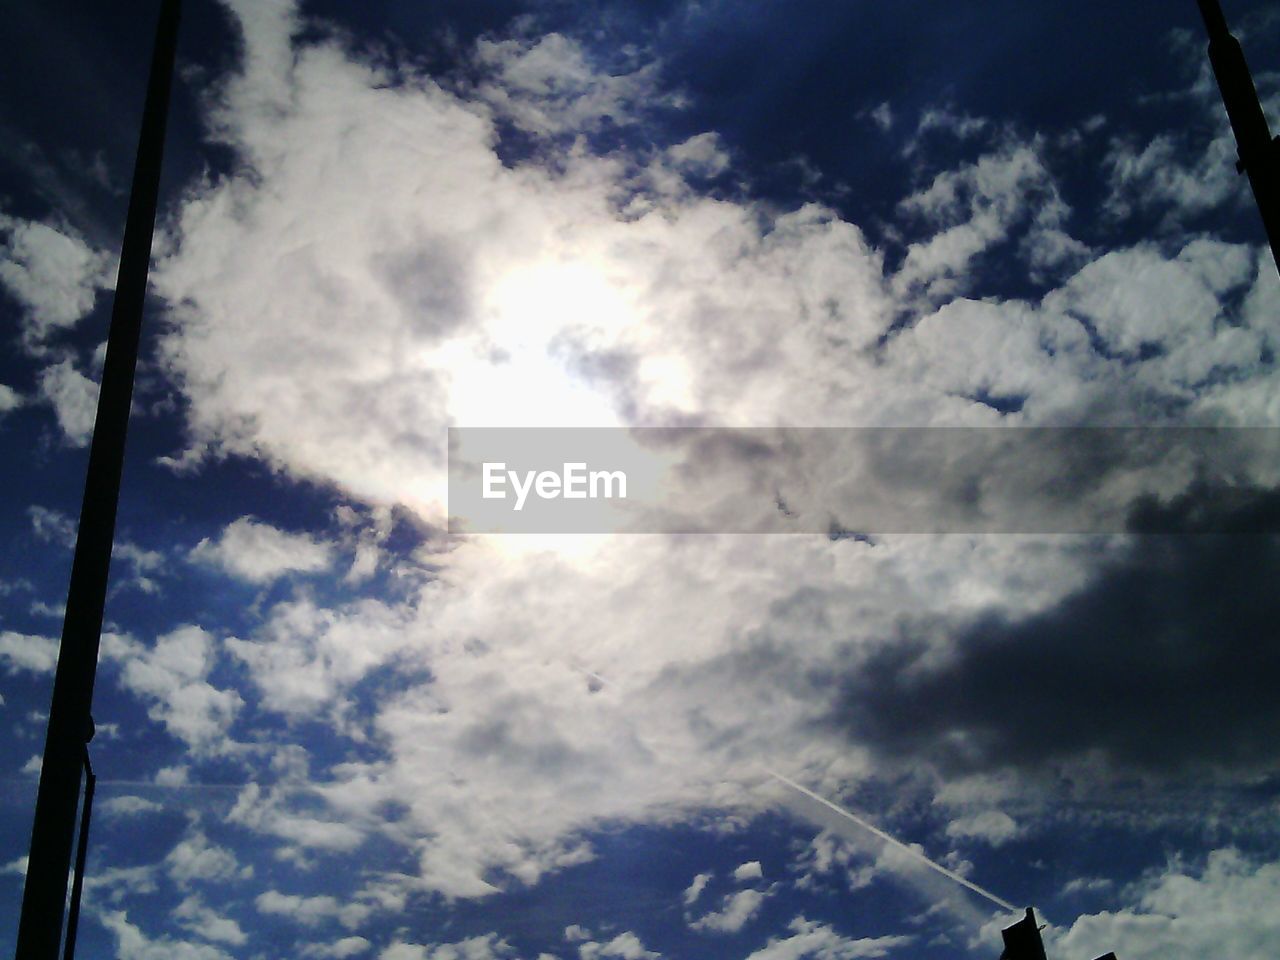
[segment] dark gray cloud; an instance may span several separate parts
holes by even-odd
[[[933,763],[948,772],[987,771],[1002,767],[1033,769],[1072,759],[1094,758],[1116,771],[1169,775],[1213,768],[1243,772],[1273,768],[1280,759],[1280,649],[1276,634],[1280,618],[1280,537],[1255,534],[1259,516],[1273,520],[1280,505],[1278,490],[1246,496],[1198,486],[1168,505],[1143,501],[1131,514],[1134,528],[1235,530],[1235,534],[1138,535],[1121,558],[1104,563],[1087,584],[1050,609],[1019,620],[991,610],[951,631],[949,652],[941,658],[921,626],[883,645],[841,683],[831,719],[853,737],[886,756]]]

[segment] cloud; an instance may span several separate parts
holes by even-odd
[[[676,169],[702,176],[713,177],[725,172],[730,167],[730,157],[721,146],[719,137],[714,133],[709,132],[696,135],[681,143],[672,146],[667,149],[666,154]]]
[[[873,109],[866,111],[864,115],[870,118],[882,132],[888,132],[893,126],[895,120],[892,108],[888,101],[884,101]]]
[[[1113,137],[1103,163],[1108,175],[1109,194],[1103,204],[1104,211],[1118,220],[1141,214],[1157,219],[1163,232],[1177,232],[1207,212],[1227,205],[1246,210],[1254,207],[1247,179],[1236,171],[1237,147],[1223,103],[1221,93],[1200,42],[1189,41],[1191,34],[1175,34],[1175,49],[1184,63],[1184,72],[1195,77],[1188,86],[1157,92],[1140,99],[1139,104],[1147,110],[1164,110],[1172,106],[1186,121],[1144,138],[1122,133]],[[1248,44],[1275,34],[1275,24],[1264,17],[1237,26],[1236,32]],[[1280,110],[1280,94],[1256,73],[1261,108],[1268,117]]]
[[[165,857],[164,864],[171,879],[183,889],[194,881],[207,882],[221,882],[250,878],[253,874],[252,866],[241,866],[235,854],[231,849],[211,843],[203,832],[197,828],[192,828]]]
[[[737,933],[757,915],[768,894],[754,889],[746,889],[726,896],[723,901],[719,910],[705,915],[690,924],[691,929],[717,933]]]
[[[232,809],[227,816],[227,821],[241,825],[258,832],[285,840],[293,849],[350,852],[360,845],[365,835],[363,822],[372,811],[366,811],[363,817],[351,817],[353,822],[325,819],[296,812],[291,809],[291,791],[285,787],[276,787],[266,792],[256,783],[250,783],[241,790]]]
[[[1109,175],[1111,192],[1105,204],[1116,218],[1125,218],[1138,211],[1159,211],[1168,221],[1197,215],[1227,203],[1242,203],[1248,196],[1247,181],[1237,175],[1235,168],[1237,153],[1235,141],[1223,117],[1215,136],[1188,162],[1188,149],[1175,134],[1160,133],[1141,147],[1128,138],[1116,138],[1105,160]]]
[[[874,938],[855,939],[842,936],[830,926],[798,916],[788,924],[790,936],[769,939],[767,945],[750,954],[746,960],[800,960],[809,956],[821,960],[858,960],[862,958],[877,958],[886,956],[899,947],[909,945],[915,938],[908,936],[886,936]]]
[[[116,542],[113,546],[113,559],[118,558],[130,564],[137,575],[158,571],[163,566],[164,560],[163,554],[157,551],[148,550],[127,542]]]
[[[28,514],[35,535],[42,541],[57,544],[68,549],[74,548],[76,541],[76,525],[69,517],[59,511],[36,505],[28,507]]]
[[[192,559],[218,568],[238,579],[255,584],[267,584],[288,573],[316,573],[329,569],[333,561],[331,546],[304,534],[290,533],[249,517],[241,517],[226,527],[216,541],[204,538],[189,553]]]
[[[250,639],[229,638],[225,644],[227,651],[249,668],[253,684],[258,688],[268,709],[293,716],[313,715],[316,711],[335,706],[338,698],[369,673],[392,660],[412,645],[411,638],[406,636],[406,613],[376,600],[362,600],[336,609],[322,608],[306,598],[273,605],[260,630]]]
[[[489,75],[476,86],[476,95],[524,131],[544,135],[595,130],[607,121],[620,126],[635,123],[643,110],[664,102],[671,104],[675,99],[658,88],[656,64],[649,64],[615,76],[594,67],[577,41],[556,32],[536,38],[495,40],[483,38],[477,41],[474,53],[476,64]]]
[[[21,406],[23,402],[23,397],[12,388],[6,385],[0,384],[0,416],[1,416]]]
[[[928,107],[922,113],[917,126],[917,134],[933,130],[940,130],[949,132],[958,138],[965,139],[973,137],[987,129],[990,123],[986,118],[974,117],[960,113],[949,107]]]
[[[0,873],[8,875],[12,875],[25,876],[27,869],[28,857],[24,855],[9,862],[0,867]]]
[[[946,827],[946,836],[956,839],[977,839],[985,841],[994,847],[998,847],[1020,835],[1021,831],[1015,820],[1006,813],[996,810],[989,810],[952,820]]]
[[[218,752],[227,748],[226,735],[243,703],[236,690],[215,688],[208,680],[217,653],[214,638],[198,626],[186,625],[159,637],[150,648],[130,638],[112,634],[103,636],[103,656],[120,662],[119,684],[150,703],[148,715],[197,752]]]
[[[28,635],[6,630],[0,632],[0,662],[4,663],[7,672],[11,675],[20,670],[41,674],[52,673],[56,665],[59,647],[59,642],[56,638],[34,635]]]
[[[695,876],[693,880],[683,893],[683,900],[685,905],[689,906],[696,902],[712,877],[712,873],[700,873]]]
[[[874,652],[842,688],[834,716],[858,740],[892,756],[932,761],[956,772],[1043,768],[1061,760],[1094,758],[1122,770],[1172,774],[1198,768],[1251,771],[1275,762],[1280,715],[1270,691],[1280,679],[1280,660],[1265,639],[1280,612],[1267,585],[1280,573],[1280,546],[1273,536],[1151,536],[1135,537],[1122,552],[1099,566],[1088,583],[1047,609],[1022,618],[992,610],[955,625],[942,656],[930,652],[931,643],[910,627]],[[1208,499],[1200,514],[1228,527],[1234,513],[1250,516],[1251,506],[1220,505]],[[1168,510],[1194,510],[1183,502]]]
[[[188,783],[188,767],[179,765],[163,767],[155,772],[155,783],[162,786],[182,786]]]
[[[902,266],[892,281],[900,297],[921,296],[938,304],[967,291],[978,272],[969,269],[975,258],[1009,236],[1014,226],[1028,220],[1033,232],[1053,230],[1057,245],[1068,251],[1078,249],[1060,229],[1070,212],[1043,157],[1044,144],[1038,137],[1028,143],[1010,142],[972,164],[937,174],[928,187],[900,202],[900,213],[939,229],[927,238],[909,244]],[[1039,255],[1042,262],[1052,262],[1043,246]]]
[[[92,309],[97,290],[112,286],[110,257],[89,247],[83,238],[65,226],[55,227],[45,223],[19,219],[0,213],[0,283],[23,307],[23,345],[37,354],[43,351],[44,342],[57,332],[75,324]]]
[[[843,873],[848,890],[858,890],[870,884],[875,874],[874,864],[857,867],[852,865],[858,857],[858,850],[851,844],[844,841],[838,833],[824,829],[813,838],[796,859],[793,868],[799,875],[795,885],[800,889],[815,889],[818,885],[818,877],[830,876],[839,868]]]
[[[342,903],[329,895],[307,896],[284,894],[274,890],[268,890],[257,896],[254,903],[260,913],[289,917],[296,923],[306,926],[316,926],[327,920],[334,920],[350,930],[357,927],[372,913],[372,908],[366,903]]]
[[[1011,910],[1005,901],[966,878],[973,866],[952,853],[943,858],[946,866],[929,857],[920,844],[904,842],[866,820],[808,790],[793,783],[786,783],[788,793],[785,801],[793,810],[841,839],[842,843],[832,845],[830,837],[821,835],[801,857],[798,867],[804,870],[797,887],[814,888],[813,875],[833,872],[835,866],[846,867],[850,890],[858,890],[884,875],[903,884],[927,904],[930,913],[948,912],[974,929],[980,926],[986,917],[975,903],[974,893]],[[853,859],[853,851],[859,852],[870,864],[854,870],[848,866]]]
[[[693,161],[718,166],[710,137],[597,156],[586,145],[522,159],[499,149],[507,126],[565,139],[629,119],[651,73],[598,71],[567,39],[485,41],[479,87],[445,88],[407,62],[390,71],[301,21],[292,6],[236,3],[245,38],[243,68],[210,95],[213,135],[235,153],[227,172],[191,187],[176,215],[174,242],[153,274],[170,314],[160,362],[187,399],[187,467],[224,455],[242,455],[376,509],[408,508],[422,537],[396,597],[327,606],[308,596],[277,604],[225,648],[247,672],[258,702],[206,711],[180,735],[212,745],[236,715],[327,723],[324,770],[284,789],[254,785],[241,792],[231,821],[286,852],[355,850],[376,831],[416,860],[397,890],[479,898],[591,859],[590,831],[605,823],[677,820],[710,807],[750,816],[776,802],[743,770],[761,760],[835,787],[875,776],[887,744],[916,737],[927,756],[940,729],[908,730],[909,713],[887,715],[868,730],[844,701],[832,717],[830,678],[866,668],[891,706],[919,706],[912,687],[982,647],[967,627],[984,615],[1009,635],[1091,587],[1094,567],[1115,551],[1024,539],[840,541],[777,538],[768,551],[727,538],[446,539],[438,530],[444,516],[444,428],[450,424],[741,423],[994,425],[1005,416],[981,398],[1018,397],[1017,423],[1156,420],[1182,410],[1228,423],[1269,411],[1275,389],[1261,351],[1279,293],[1248,248],[1187,243],[1179,255],[1141,246],[1082,270],[1045,140],[1007,138],[969,165],[940,173],[900,209],[920,231],[896,274],[858,227],[819,203],[781,212],[764,203],[699,196],[685,177]],[[1038,235],[1028,255],[1078,278],[1034,301],[965,293],[981,254]],[[1154,356],[1125,339],[1148,320],[1143,299],[1172,291],[1196,308]],[[898,634],[902,609],[943,626],[934,661]],[[797,931],[780,950],[844,941],[817,928]],[[194,673],[166,677],[165,688],[206,685],[211,651]],[[918,670],[902,677],[880,645],[891,639]],[[169,695],[137,685],[163,719]]]
[[[1072,896],[1084,893],[1094,893],[1113,890],[1114,882],[1108,878],[1096,877],[1082,877],[1072,879],[1063,885],[1061,893],[1064,896]]]
[[[633,932],[625,931],[606,942],[590,941],[581,943],[578,948],[580,960],[604,960],[604,958],[619,958],[619,960],[661,960],[661,954],[646,949],[640,939]]]
[[[162,805],[153,801],[141,797],[129,795],[130,796],[112,797],[100,803],[99,807],[107,816],[130,817],[147,813],[151,813],[162,809]]]
[[[96,417],[99,384],[80,373],[71,359],[64,359],[43,369],[39,376],[39,391],[43,399],[52,405],[60,428],[68,443],[78,448],[88,444],[92,434]]]
[[[322,958],[320,960],[343,960],[366,953],[373,947],[370,941],[361,936],[347,936],[331,943],[321,943],[309,944],[302,946],[300,952],[302,956]]]
[[[1280,890],[1280,864],[1249,857],[1231,848],[1212,851],[1199,869],[1175,860],[1164,869],[1152,872],[1125,892],[1133,906],[1079,917],[1069,928],[1052,928],[1044,935],[1050,951],[1063,956],[1095,956],[1112,950],[1119,956],[1141,960],[1156,957],[1180,960],[1216,955],[1252,960],[1270,956],[1280,931],[1280,921],[1272,907]]]
[[[419,77],[412,88],[394,92],[328,44],[300,46],[297,67],[258,75],[256,22],[249,33],[248,73],[230,88],[221,117],[258,177],[217,182],[182,211],[182,243],[156,270],[156,285],[177,308],[175,333],[165,341],[166,364],[191,399],[191,450],[264,456],[294,473],[334,481],[367,501],[404,503],[430,516],[442,497],[442,427],[447,423],[617,422],[614,406],[666,420],[674,408],[707,404],[741,416],[798,403],[794,380],[764,362],[770,354],[792,369],[816,362],[843,384],[857,382],[824,358],[829,334],[863,346],[878,334],[883,272],[859,231],[818,206],[761,221],[764,209],[685,197],[652,197],[653,215],[619,220],[616,195],[631,175],[608,158],[572,155],[563,174],[528,165],[507,169],[492,151],[493,127],[481,111]],[[263,130],[256,93],[291,83],[298,101],[325,105],[317,113],[290,111]],[[381,183],[376,195],[346,195],[321,186],[337,155],[352,179]],[[795,411],[800,416],[824,408],[833,392],[824,385]],[[301,313],[312,318],[305,344],[287,331]],[[708,321],[719,329],[716,351],[699,350]],[[314,278],[315,283],[281,285],[281,270]],[[230,211],[246,204],[257,208],[253,227]],[[394,357],[367,344],[402,342]],[[772,333],[784,322],[795,332],[782,343]],[[711,389],[703,398],[689,391],[695,383]]]
[[[118,905],[130,898],[144,896],[155,893],[159,888],[156,880],[157,868],[154,864],[130,867],[108,867],[96,870],[85,877],[85,889],[91,896],[94,902]]]
[[[185,898],[174,910],[172,915],[184,929],[206,940],[227,944],[231,946],[242,946],[249,940],[237,921],[223,916],[207,907],[196,894]]]
[[[230,955],[218,948],[210,945],[165,937],[154,939],[148,937],[140,927],[129,922],[126,911],[108,911],[100,914],[100,921],[116,938],[116,956],[121,960],[200,960],[230,960]]]
[[[1132,361],[1146,355],[1151,359],[1133,372],[1137,383],[1163,383],[1189,395],[1196,386],[1217,377],[1232,377],[1259,367],[1267,342],[1260,331],[1221,322],[1221,299],[1231,291],[1249,286],[1254,268],[1252,252],[1242,247],[1203,240],[1190,242],[1175,259],[1167,260],[1148,245],[1107,253],[1084,267],[1062,287],[1044,298],[1044,308],[1071,316],[1087,324],[1108,352]]]
[[[733,878],[741,882],[753,879],[759,879],[763,877],[763,871],[759,861],[749,861],[738,866],[732,873]]]
[[[399,942],[390,945],[379,954],[378,960],[501,960],[515,955],[510,946],[495,934],[488,934],[450,943],[425,945]]]

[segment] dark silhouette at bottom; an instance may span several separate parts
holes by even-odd
[[[1032,908],[1027,908],[1024,918],[1003,930],[1004,949],[998,960],[1047,960],[1038,925]],[[1099,960],[1118,960],[1112,951],[1096,959]]]

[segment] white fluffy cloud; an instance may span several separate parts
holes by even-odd
[[[371,907],[362,903],[342,903],[330,895],[302,896],[282,893],[269,889],[256,897],[255,904],[259,912],[289,917],[293,922],[306,926],[315,926],[329,919],[335,920],[347,928],[356,928],[371,912]]]
[[[196,894],[185,898],[173,911],[173,916],[184,929],[206,940],[236,946],[243,946],[249,939],[236,920],[224,916],[209,908]]]
[[[495,934],[488,934],[450,943],[425,945],[401,942],[390,945],[379,954],[378,960],[501,960],[515,956],[514,952],[507,943]]]
[[[14,389],[4,384],[0,384],[0,416],[22,405],[23,399]]]
[[[8,630],[0,632],[0,662],[4,663],[7,671],[11,674],[19,670],[23,670],[35,673],[52,673],[56,665],[60,641],[51,637],[23,634]]]
[[[103,636],[103,653],[106,658],[120,661],[120,684],[149,702],[149,716],[165,726],[169,733],[197,752],[216,752],[227,748],[225,737],[243,702],[236,690],[215,688],[208,680],[216,655],[216,643],[210,634],[197,626],[183,626],[157,638],[153,646],[148,647],[129,637],[109,634]]]
[[[747,960],[800,960],[805,957],[820,960],[855,960],[884,957],[897,948],[911,943],[913,938],[909,936],[890,936],[856,939],[843,936],[828,925],[797,917],[789,924],[790,936],[771,938],[766,946],[751,953]]]
[[[271,701],[271,710],[299,714],[324,707],[346,685],[358,679],[405,648],[409,642],[405,636],[405,610],[373,601],[361,601],[339,609],[325,609],[306,599],[284,602],[272,607],[263,628],[253,641],[227,640],[228,650],[251,668],[254,681]]]
[[[759,861],[749,861],[738,866],[733,872],[734,879],[740,881],[745,881],[753,879],[759,879],[763,877],[763,870]]]
[[[111,285],[111,258],[91,248],[78,234],[66,227],[19,219],[0,213],[0,283],[24,308],[24,341],[29,350],[41,352],[45,340],[60,329],[72,326],[92,309],[97,290]]]
[[[579,944],[578,949],[580,960],[605,960],[605,958],[618,958],[618,960],[661,960],[661,954],[646,949],[637,935],[630,931],[626,931],[605,942],[591,940]]]
[[[228,822],[238,824],[265,835],[280,838],[288,845],[284,850],[300,860],[303,851],[310,850],[349,852],[359,847],[364,838],[363,821],[368,817],[352,817],[350,822],[322,818],[297,812],[290,807],[290,791],[288,787],[277,787],[265,792],[255,783],[249,783],[238,795],[234,806],[227,816]]]
[[[231,849],[211,843],[200,829],[193,827],[165,857],[164,865],[171,879],[180,886],[184,887],[195,881],[212,882],[246,879],[254,874],[251,866],[242,867]]]
[[[1017,837],[1020,832],[1019,826],[1014,819],[1004,812],[996,810],[988,810],[955,819],[948,824],[946,830],[947,836],[962,839],[971,838],[985,841],[993,846],[999,846]]]
[[[109,816],[128,817],[151,813],[162,809],[162,805],[139,796],[127,795],[118,797],[112,797],[100,803],[97,808]]]
[[[692,929],[708,932],[723,933],[737,933],[757,915],[768,893],[751,889],[747,889],[725,896],[719,910],[709,913],[689,924]]]
[[[202,539],[190,553],[191,559],[220,568],[232,576],[250,583],[266,584],[288,573],[316,573],[328,569],[333,561],[332,550],[328,545],[305,534],[290,533],[249,517],[241,517],[227,526],[216,540]]]
[[[115,937],[117,946],[116,955],[120,960],[231,960],[231,956],[221,949],[208,944],[174,939],[167,937],[151,938],[138,926],[129,922],[126,911],[108,911],[100,915],[100,921]]]
[[[716,134],[708,132],[696,135],[667,149],[666,154],[678,170],[706,176],[715,176],[729,169],[730,157],[721,146],[719,138]]]
[[[698,900],[708,883],[712,877],[712,873],[698,873],[683,894],[683,901],[686,906],[690,906]]]
[[[658,89],[655,65],[650,64],[613,75],[596,69],[577,42],[560,34],[552,33],[533,39],[478,40],[474,60],[488,75],[474,92],[522,129],[541,134],[579,133],[600,126],[606,119],[620,125],[636,122],[638,112],[656,102],[676,100]]]
[[[53,407],[59,425],[67,441],[74,446],[84,446],[88,444],[95,423],[98,394],[98,384],[80,372],[71,359],[64,359],[41,370],[39,382],[40,395]]]
[[[939,228],[932,236],[909,246],[903,267],[893,280],[896,290],[905,297],[917,292],[933,302],[967,291],[976,272],[968,269],[976,256],[1007,237],[1019,219],[1029,218],[1037,230],[1059,231],[1069,211],[1059,195],[1052,176],[1041,155],[1043,144],[1037,140],[1027,143],[1011,143],[965,167],[939,173],[927,188],[901,202],[902,212]]]
[[[359,936],[347,936],[330,943],[306,944],[301,950],[302,956],[322,958],[320,960],[343,960],[366,953],[371,949],[372,945],[366,938]]]
[[[1070,928],[1045,931],[1049,950],[1062,956],[1096,956],[1112,950],[1117,956],[1136,959],[1190,960],[1212,955],[1250,960],[1271,957],[1280,934],[1280,918],[1273,907],[1280,892],[1280,863],[1257,860],[1230,848],[1211,852],[1203,866],[1197,869],[1176,861],[1138,881],[1126,894],[1131,906],[1078,918]]]

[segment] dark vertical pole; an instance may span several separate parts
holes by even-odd
[[[1238,169],[1248,175],[1278,269],[1280,269],[1280,139],[1272,139],[1242,48],[1229,31],[1219,0],[1197,0],[1210,38],[1208,53],[1238,146],[1239,158]]]
[[[73,960],[74,956],[88,847],[88,839],[96,781],[86,748],[84,759],[84,766],[86,777],[75,863],[71,897],[68,912],[63,956],[63,960]]]
[[[58,960],[84,748],[91,728],[90,709],[95,678],[123,460],[151,250],[181,0],[162,0],[120,261],[106,355],[91,446],[41,770],[16,948],[17,960]]]

